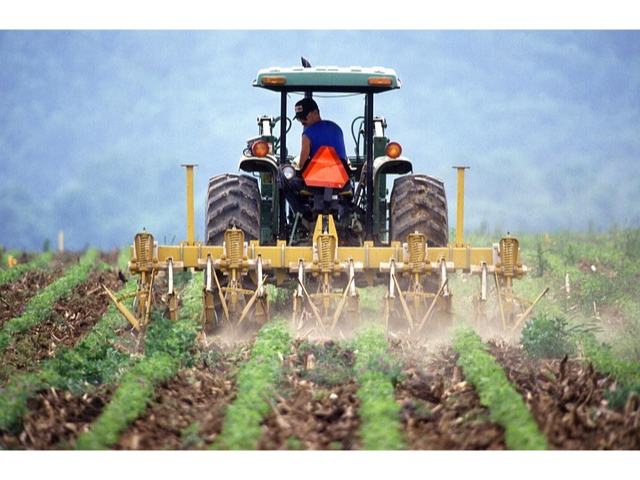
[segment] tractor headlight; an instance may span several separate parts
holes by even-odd
[[[295,177],[296,173],[294,167],[290,165],[287,165],[282,168],[282,172],[284,176],[287,180],[290,180]]]

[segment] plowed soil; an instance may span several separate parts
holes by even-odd
[[[520,392],[553,450],[635,450],[640,448],[640,410],[637,402],[630,401],[624,410],[613,410],[605,399],[604,393],[615,385],[611,378],[594,371],[591,365],[578,359],[532,360],[515,344],[497,338],[490,340],[491,352]],[[404,362],[404,375],[396,387],[396,399],[401,407],[401,422],[407,450],[502,450],[506,449],[503,429],[491,420],[488,410],[480,403],[475,389],[467,382],[454,354],[446,342],[436,347],[397,341],[392,346]],[[228,345],[214,338],[202,338],[200,343],[212,352],[201,361],[156,389],[154,398],[143,415],[133,422],[119,438],[114,450],[200,450],[210,447],[221,432],[226,407],[235,399],[235,381],[240,362],[248,355],[251,343]],[[283,379],[270,405],[271,413],[262,424],[263,434],[257,448],[263,450],[360,450],[357,384],[347,376],[331,383],[313,381],[308,369],[314,369],[301,352],[299,339],[283,362]],[[48,318],[37,327],[22,335],[2,356],[2,376],[0,385],[6,385],[13,373],[37,369],[39,361],[54,356],[58,345],[74,346],[106,312],[109,302],[100,285],[104,283],[115,291],[123,285],[115,269],[95,271],[87,282],[58,302]],[[76,437],[94,422],[113,394],[112,387],[102,387],[81,396],[52,389],[42,391],[30,401],[20,432],[0,431],[0,448],[8,450],[64,450],[74,448]],[[31,272],[18,282],[0,287],[0,325],[19,314],[25,302],[55,278],[59,269],[46,272]],[[31,347],[29,360],[15,355],[26,342]]]

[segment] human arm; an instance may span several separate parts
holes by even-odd
[[[303,170],[308,160],[310,154],[311,148],[311,144],[310,140],[307,136],[303,134],[301,142],[301,150],[299,160],[299,170]]]

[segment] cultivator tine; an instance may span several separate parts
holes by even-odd
[[[526,267],[520,263],[518,241],[512,237],[501,238],[499,244],[494,244],[493,251],[493,264],[490,268],[486,260],[482,260],[479,267],[473,267],[470,272],[480,275],[480,288],[478,294],[473,299],[475,317],[477,322],[481,320],[488,321],[496,317],[488,315],[485,306],[489,296],[488,291],[488,276],[491,272],[494,278],[496,293],[496,300],[500,321],[503,331],[514,330],[520,326],[532,312],[537,304],[547,292],[548,288],[543,291],[535,301],[516,296],[513,289],[514,279],[519,279],[527,272]],[[523,305],[530,304],[525,312]]]
[[[546,287],[543,291],[522,315],[514,325],[513,324],[512,330],[515,330],[531,313],[536,305],[544,296],[549,291],[549,287]]]
[[[124,295],[118,297],[104,285],[102,285],[107,294],[114,303],[118,309],[132,325],[137,330],[139,331],[148,324],[151,305],[153,285],[153,278],[156,276],[154,271],[150,276],[150,280],[147,286],[141,277],[138,283],[138,288],[136,292]],[[122,301],[130,298],[134,298],[134,309],[135,315],[129,311]]]
[[[422,319],[418,329],[420,332],[427,321],[434,309],[437,303],[438,299],[448,285],[449,280],[447,277],[444,282],[441,284],[439,289],[435,296],[434,296],[432,301],[423,318]]]
[[[173,321],[178,321],[178,296],[174,289],[173,262],[173,261],[170,257],[168,260],[167,274],[168,280],[168,292],[167,297],[169,314],[169,318]]]
[[[208,260],[208,275],[211,275],[215,281],[218,293],[221,303],[225,317],[226,322],[230,324],[230,318],[229,311],[225,296],[222,289],[217,276],[213,269],[211,257],[209,255]]]
[[[263,285],[267,278],[266,274],[261,280],[257,288],[247,304],[246,305],[238,321],[237,326],[239,327],[242,322],[250,310],[257,298],[262,289]]]
[[[298,263],[297,280],[297,285],[294,291],[293,300],[293,313],[294,317],[300,317],[302,313],[303,286],[304,278],[304,263],[302,259],[299,259]]]
[[[406,302],[402,291],[398,282],[395,274],[393,274],[392,279],[399,293],[398,297],[400,301],[407,320],[409,324],[410,330],[414,330],[413,318]]]
[[[427,251],[422,235],[412,235],[407,250],[420,253],[403,262],[396,263],[395,258],[390,258],[390,262],[384,264],[384,271],[389,273],[389,284],[386,299],[384,314],[385,326],[389,327],[390,316],[397,315],[394,303],[397,297],[402,309],[402,314],[409,325],[409,331],[420,331],[437,309],[447,315],[451,314],[451,295],[447,273],[452,267],[442,255],[437,262],[429,262],[422,254],[422,250]],[[424,279],[437,273],[441,276],[437,293],[426,292],[423,285]],[[405,276],[411,276],[409,287],[404,292],[398,280],[399,271]],[[417,319],[421,319],[419,323],[415,323]]]
[[[331,329],[334,330],[341,314],[348,297],[351,292],[351,287],[355,278],[351,277],[346,288],[344,290],[343,294],[334,314]]]
[[[480,296],[480,300],[483,302],[487,300],[487,287],[488,289],[487,280],[487,266],[486,261],[482,261],[481,272],[481,279]]]
[[[506,327],[505,310],[503,304],[503,298],[504,294],[502,292],[497,272],[494,275],[496,287],[497,297],[501,320],[503,329],[508,328]]]
[[[137,330],[139,331],[141,327],[138,321],[134,315],[122,304],[122,301],[128,298],[131,298],[137,294],[137,293],[127,295],[117,298],[109,288],[104,285],[101,285],[106,292],[110,299],[111,299],[118,309],[133,326]]]
[[[264,324],[269,320],[270,316],[268,297],[268,295],[264,287],[266,282],[267,276],[263,274],[263,269],[262,256],[258,253],[256,266],[257,270],[257,279],[263,278],[262,283],[258,287],[255,294],[258,301],[256,304],[253,316],[259,324]]]
[[[302,291],[307,299],[309,305],[313,313],[317,323],[320,327],[323,332],[327,331],[326,330],[322,318],[319,312],[310,295],[304,286],[302,282],[298,278],[298,284],[301,288]]]
[[[202,326],[203,326],[209,323],[218,324],[218,318],[216,310],[215,312],[214,296],[213,292],[203,288],[203,293],[202,297],[203,305],[203,309],[201,315],[201,322]]]
[[[389,327],[389,321],[391,314],[394,310],[395,296],[395,289],[396,289],[394,280],[395,274],[395,260],[391,257],[389,268],[389,283],[386,296],[385,297],[385,309],[384,313],[385,327],[387,330]]]

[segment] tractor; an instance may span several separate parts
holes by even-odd
[[[130,272],[140,277],[132,313],[110,290],[109,295],[135,328],[140,329],[148,322],[154,280],[158,272],[165,272],[169,278],[168,307],[171,318],[177,319],[178,295],[173,289],[173,272],[188,269],[203,271],[203,324],[237,327],[247,320],[261,324],[271,318],[266,285],[291,286],[293,319],[312,322],[322,332],[332,331],[340,323],[359,320],[359,290],[368,286],[385,285],[386,291],[381,317],[386,324],[399,320],[408,331],[420,332],[434,317],[449,319],[453,312],[448,275],[461,270],[478,276],[480,284],[475,304],[481,316],[488,296],[490,277],[495,279],[502,324],[506,328],[520,324],[536,304],[514,296],[512,282],[526,274],[528,268],[521,263],[518,239],[507,237],[490,247],[476,248],[463,242],[464,178],[467,167],[455,166],[458,175],[456,240],[450,244],[446,189],[441,179],[414,172],[412,162],[403,155],[401,144],[386,137],[387,119],[375,115],[374,100],[377,95],[401,89],[402,83],[393,69],[379,67],[313,67],[303,57],[301,66],[260,69],[252,86],[279,94],[280,111],[276,116],[264,115],[257,118],[258,134],[246,141],[236,173],[224,173],[210,178],[206,196],[204,242],[195,242],[193,204],[193,165],[187,165],[187,241],[171,246],[159,246],[148,231],[138,233],[131,248]],[[351,124],[353,154],[342,160],[331,147],[322,147],[301,173],[298,135],[291,139],[290,99],[316,96],[353,95],[363,98],[363,107]],[[290,180],[302,176],[301,187],[292,192]]]

